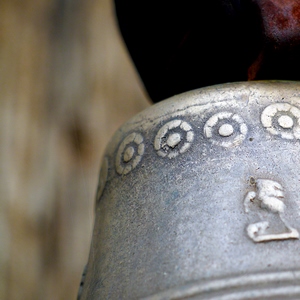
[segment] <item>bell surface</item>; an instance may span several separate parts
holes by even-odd
[[[118,299],[143,299],[152,300],[177,299],[300,299],[300,144],[300,82],[265,82],[261,81],[218,85],[181,94],[152,106],[131,119],[116,132],[105,152],[99,178],[96,205],[96,216],[90,254],[81,300]]]

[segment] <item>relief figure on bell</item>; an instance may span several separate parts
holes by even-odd
[[[246,230],[249,237],[255,242],[262,242],[278,240],[299,239],[299,233],[296,229],[291,227],[284,218],[284,214],[286,209],[284,190],[281,184],[275,181],[267,179],[256,179],[254,184],[256,191],[249,191],[244,199],[244,208],[246,213],[252,213],[261,220],[255,221],[247,226]]]

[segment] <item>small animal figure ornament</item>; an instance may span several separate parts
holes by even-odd
[[[247,230],[248,236],[255,242],[260,242],[291,239],[299,239],[299,235],[298,231],[287,224],[283,217],[286,207],[283,201],[284,197],[284,194],[282,185],[275,181],[266,179],[257,179],[255,183],[257,192],[252,191],[248,192],[244,201],[244,207],[247,214],[250,210],[256,212],[260,216],[261,221],[248,225]]]

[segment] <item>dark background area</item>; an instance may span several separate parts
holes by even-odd
[[[192,0],[174,2],[170,0],[158,1],[144,0],[115,0],[120,27],[134,62],[152,100],[157,102],[180,93],[202,87],[229,82],[253,80],[300,80],[300,3],[296,0],[219,0],[202,1]]]

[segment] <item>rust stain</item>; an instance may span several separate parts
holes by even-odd
[[[300,0],[250,0],[256,4],[259,9],[262,27],[262,34],[265,40],[260,52],[248,68],[248,80],[256,80],[263,71],[261,70],[268,68],[268,64],[270,64],[269,58],[273,59],[273,67],[276,68],[276,63],[281,60],[281,63],[287,57],[288,53],[298,53],[300,44]]]
[[[278,43],[276,44],[285,43],[292,43],[300,41],[300,1],[292,0],[265,0],[261,1],[257,0],[255,1],[260,9],[264,28],[266,37],[271,41]]]
[[[264,55],[264,50],[262,50],[259,54],[255,61],[254,61],[248,69],[247,79],[248,81],[255,80],[259,71],[260,70],[263,63]]]

